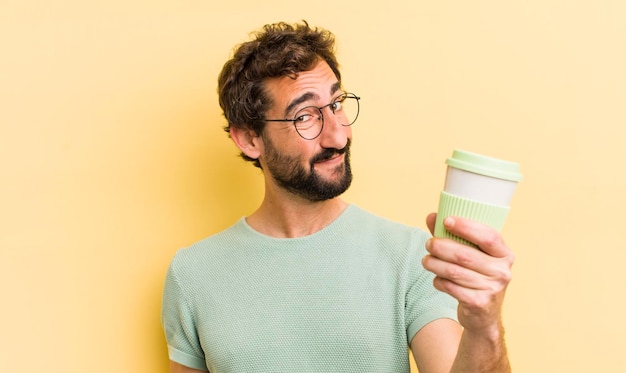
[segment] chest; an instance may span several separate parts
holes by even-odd
[[[334,259],[308,258],[293,260],[282,258],[282,260],[256,260],[252,263],[233,263],[232,268],[221,268],[220,274],[201,286],[204,301],[195,303],[199,337],[211,372],[240,372],[265,366],[268,371],[282,371],[315,372],[332,370],[336,372],[401,371],[406,365],[407,350],[404,317],[404,291],[397,280],[393,267],[380,260],[361,258]]]

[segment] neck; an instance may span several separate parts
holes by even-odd
[[[332,222],[344,211],[348,204],[338,197],[324,201],[312,202],[283,190],[278,193],[269,193],[266,188],[265,198],[259,208],[246,219],[248,224],[257,231],[272,237],[287,238],[303,237],[314,233],[322,229]]]

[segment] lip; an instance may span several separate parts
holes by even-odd
[[[328,165],[333,165],[343,163],[344,158],[345,154],[343,153],[341,154],[337,154],[334,156],[328,159],[321,161],[315,163],[315,164]]]

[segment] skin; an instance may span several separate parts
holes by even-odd
[[[459,301],[458,314],[460,324],[448,319],[435,320],[418,331],[411,342],[411,348],[421,373],[453,372],[510,372],[504,341],[501,312],[505,291],[511,277],[511,269],[514,258],[499,233],[484,225],[460,218],[446,218],[443,223],[449,231],[478,245],[480,250],[460,244],[448,239],[432,238],[425,244],[429,254],[422,259],[424,267],[435,274],[434,287],[451,295]],[[320,201],[312,201],[279,185],[271,171],[288,172],[267,165],[278,148],[282,157],[288,158],[291,169],[298,167],[307,172],[314,172],[327,183],[339,184],[347,172],[346,154],[336,153],[328,159],[312,162],[325,149],[343,149],[352,137],[351,127],[341,126],[327,107],[324,111],[325,124],[321,135],[313,140],[301,139],[291,123],[271,122],[261,137],[248,130],[231,128],[231,136],[236,145],[249,157],[258,158],[264,170],[265,182],[265,195],[260,207],[247,218],[248,225],[261,233],[275,237],[289,238],[306,236],[316,232],[328,225],[342,213],[348,204],[338,197]],[[312,97],[299,105],[296,109],[309,105],[324,106],[336,96],[339,83],[328,65],[321,60],[312,70],[300,73],[297,79],[285,77],[265,81],[266,89],[276,101],[265,117],[272,118],[290,117],[285,110],[293,100],[307,94]],[[200,371],[170,362],[170,373],[191,373]],[[434,229],[435,213],[427,216],[427,224],[432,234]]]
[[[172,373],[205,373],[207,372],[203,370],[199,370],[187,367],[177,363],[170,361],[169,372]]]
[[[328,159],[311,164],[311,160],[326,149],[344,149],[352,135],[351,127],[341,126],[328,107],[322,111],[324,115],[324,130],[315,140],[305,140],[299,136],[290,122],[268,122],[263,136],[258,136],[252,132],[240,129],[231,129],[231,136],[239,148],[251,158],[258,158],[265,172],[265,195],[260,207],[246,219],[248,224],[261,233],[276,237],[286,238],[299,237],[315,233],[327,225],[340,215],[347,206],[346,202],[337,197],[322,201],[311,201],[300,195],[289,191],[279,185],[270,171],[267,155],[271,153],[264,137],[271,137],[271,146],[281,150],[282,155],[290,159],[309,172],[314,172],[327,183],[340,183],[346,171],[346,154],[336,154]],[[265,116],[269,118],[287,118],[300,108],[311,105],[320,106],[328,104],[337,94],[339,88],[337,79],[328,65],[321,61],[314,69],[300,73],[297,79],[286,77],[267,80],[264,85],[274,98],[274,105]],[[309,94],[311,98],[301,103],[290,113],[284,113],[290,103],[300,97]]]
[[[506,245],[498,232],[485,225],[457,217],[447,217],[444,221],[445,228],[452,233],[479,246],[480,250],[460,244],[453,240],[437,238],[432,238],[425,244],[429,254],[422,259],[424,267],[435,274],[434,287],[449,294],[459,300],[458,313],[459,322],[463,326],[460,341],[455,344],[458,348],[451,367],[431,367],[430,362],[420,358],[425,353],[419,348],[432,349],[439,348],[434,346],[419,347],[429,343],[428,337],[436,338],[437,331],[430,330],[440,328],[448,333],[451,327],[448,320],[437,320],[424,328],[430,335],[426,338],[418,332],[411,344],[420,372],[511,372],[505,344],[501,313],[506,289],[511,279],[511,270],[514,260],[514,254]],[[430,214],[427,218],[427,225],[433,234],[436,214]],[[445,343],[452,343],[448,334],[445,334]],[[427,364],[423,371],[420,364]],[[449,347],[441,346],[450,353]]]
[[[352,179],[352,175],[349,162],[349,143],[342,149],[332,149],[328,148],[321,152],[314,158],[310,159],[307,167],[302,166],[300,156],[288,156],[283,154],[273,143],[270,136],[263,135],[263,139],[266,151],[265,158],[268,172],[279,186],[310,201],[320,201],[336,197],[346,191],[350,184]],[[343,153],[345,153],[343,165],[337,168],[336,173],[339,178],[328,181],[319,175],[314,166],[322,160],[327,160]]]

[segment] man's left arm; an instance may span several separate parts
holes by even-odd
[[[461,244],[449,239],[433,238],[427,242],[426,247],[430,255],[425,256],[423,260],[424,267],[435,274],[434,285],[438,290],[448,293],[459,301],[458,317],[463,329],[458,347],[447,344],[441,347],[456,352],[451,372],[511,372],[506,348],[502,320],[502,307],[506,290],[511,278],[511,270],[514,260],[514,255],[504,242],[501,235],[490,227],[466,219],[449,217],[444,220],[444,225],[449,232],[476,244],[480,250]],[[426,221],[432,233],[434,226],[435,214],[431,214]],[[411,345],[414,352],[421,348],[414,338]],[[435,330],[432,335],[437,339]],[[439,327],[443,332],[447,329]]]

